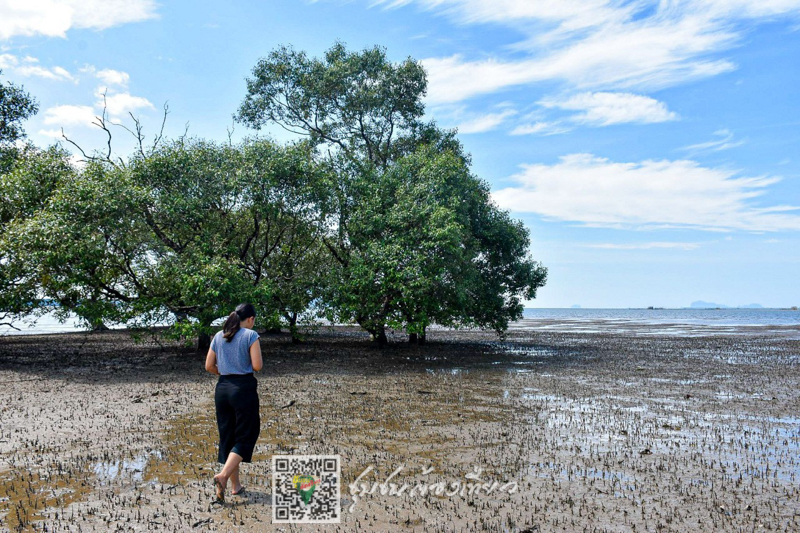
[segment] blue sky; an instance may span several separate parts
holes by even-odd
[[[156,133],[165,101],[169,104],[167,135],[181,135],[188,124],[190,134],[223,141],[245,91],[245,79],[258,59],[282,43],[318,56],[338,38],[353,49],[382,45],[394,61],[410,56],[422,61],[428,72],[427,114],[444,127],[459,127],[459,137],[473,157],[473,172],[490,183],[495,200],[530,227],[533,257],[549,268],[549,281],[531,307],[606,307],[687,306],[696,299],[731,305],[757,303],[772,307],[800,305],[800,285],[795,280],[800,259],[800,0],[609,1],[605,0],[457,0],[209,2],[130,0],[0,0],[0,66],[3,78],[22,85],[40,100],[40,113],[26,124],[30,139],[41,146],[55,143],[63,131],[86,148],[103,148],[106,137],[90,123],[101,110],[104,91],[111,119],[124,122],[128,111],[141,118],[148,136]],[[114,150],[124,157],[134,146],[121,128],[114,135]],[[234,138],[253,133],[236,124]],[[277,139],[286,139],[279,130],[269,130]]]

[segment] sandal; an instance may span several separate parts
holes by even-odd
[[[241,495],[245,493],[246,489],[244,486],[242,486],[239,491],[230,493],[233,494],[231,495],[237,496]]]

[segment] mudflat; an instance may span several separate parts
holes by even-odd
[[[756,330],[691,337],[650,332],[565,332],[514,327],[503,341],[490,332],[432,330],[425,346],[409,345],[398,335],[381,351],[357,328],[337,327],[310,331],[304,344],[293,345],[286,335],[262,335],[265,369],[259,374],[262,428],[253,463],[241,467],[245,494],[227,497],[225,505],[213,504],[217,430],[212,399],[216,378],[203,370],[204,357],[151,335],[134,342],[126,332],[1,337],[0,345],[0,530],[151,530],[506,531],[799,531],[800,519],[800,326],[780,333]],[[341,458],[341,523],[321,526],[272,524],[271,456],[275,454],[338,454]],[[495,483],[496,491],[450,491],[452,487]],[[380,492],[386,482],[409,486],[401,495]],[[410,488],[434,485],[448,490],[421,492]]]

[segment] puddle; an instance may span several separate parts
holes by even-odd
[[[93,470],[98,482],[102,485],[108,485],[114,482],[140,482],[144,481],[144,473],[150,459],[162,459],[162,453],[158,450],[153,450],[138,455],[132,458],[106,462],[105,461],[97,462],[93,465]]]

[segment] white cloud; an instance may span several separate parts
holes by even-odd
[[[665,104],[649,97],[630,93],[588,92],[574,95],[565,99],[548,99],[540,101],[540,105],[550,108],[555,108],[584,112],[570,117],[574,121],[599,126],[626,123],[653,123],[677,120],[677,116],[674,112],[670,112]]]
[[[152,0],[27,0],[23,2],[18,0],[0,0],[0,9],[3,15],[0,19],[0,40],[5,40],[19,35],[23,36],[42,35],[54,37],[65,37],[67,31],[73,28],[82,29],[105,29],[122,24],[141,21],[156,17],[156,3]]]
[[[99,79],[107,86],[118,86],[125,89],[129,84],[130,78],[129,74],[126,72],[109,69],[105,69],[97,70],[93,65],[87,65],[81,68],[81,72],[87,73]]]
[[[104,69],[97,72],[96,75],[99,79],[108,85],[118,85],[123,87],[127,87],[130,77],[128,73],[111,69]]]
[[[49,108],[44,113],[44,124],[62,127],[67,126],[90,126],[95,120],[96,114],[93,108],[89,106],[73,105],[61,105]]]
[[[680,242],[645,242],[647,243],[625,244],[607,243],[591,244],[585,245],[590,248],[631,250],[636,249],[674,249],[693,250],[700,247],[702,243]]]
[[[126,92],[106,95],[106,104],[108,113],[113,117],[120,117],[129,113],[134,113],[139,110],[144,109],[155,109],[152,103],[146,98],[137,96],[133,96]],[[103,104],[101,100],[96,106],[101,107]]]
[[[742,140],[736,141],[732,132],[726,129],[715,131],[714,136],[719,137],[718,139],[702,143],[694,144],[682,148],[685,150],[693,152],[712,151],[720,151],[737,147],[742,145],[746,141]]]
[[[108,83],[95,88],[94,94],[96,98],[94,106],[84,105],[62,105],[51,107],[45,110],[43,120],[44,124],[55,128],[39,130],[39,134],[48,137],[61,138],[60,128],[69,127],[97,127],[98,117],[102,116],[104,108],[112,121],[123,120],[127,114],[154,108],[153,104],[147,99],[143,97],[131,95],[126,89],[130,79],[127,73],[110,69],[103,69],[98,71],[95,67],[88,65],[81,69],[81,72],[89,74]]]
[[[512,87],[548,80],[564,81],[578,88],[624,89],[629,88],[662,88],[693,79],[711,76],[734,69],[735,65],[725,60],[712,60],[698,57],[712,50],[729,46],[734,35],[721,31],[710,35],[692,33],[701,30],[693,24],[634,29],[623,31],[609,28],[542,57],[521,60],[501,61],[493,58],[468,62],[458,55],[422,60],[430,75],[428,97],[431,102],[454,102]]]
[[[70,73],[61,67],[57,67],[47,68],[36,65],[30,65],[28,66],[20,66],[13,69],[14,73],[24,76],[32,76],[55,80],[77,81]]]
[[[512,135],[527,135],[534,134],[546,136],[565,133],[566,133],[572,130],[558,122],[554,122],[538,121],[533,123],[517,125],[510,133]]]
[[[673,0],[668,3],[655,0],[637,0],[629,2],[621,2],[617,0],[561,0],[557,2],[550,0],[496,0],[489,2],[482,0],[416,0],[417,4],[436,10],[464,24],[496,23],[517,24],[528,22],[545,23],[552,34],[561,35],[596,27],[664,16],[673,16],[687,12],[713,19],[737,17],[746,18],[766,17],[794,12],[800,9],[800,3],[796,0]],[[415,3],[414,0],[372,0],[373,4],[393,8]],[[547,35],[549,41],[554,35]]]
[[[17,65],[19,61],[17,57],[11,54],[0,54],[0,69],[6,69],[11,68]]]
[[[490,113],[476,117],[461,123],[457,126],[459,133],[464,134],[468,134],[479,133],[489,131],[494,129],[504,122],[507,118],[516,114],[514,110],[507,110],[497,113]]]
[[[478,0],[416,0],[419,5],[445,14],[464,24],[497,23],[511,26],[514,31],[528,36],[514,46],[520,53],[511,59],[503,59],[498,56],[478,59],[469,59],[459,55],[429,58],[422,61],[429,73],[429,102],[434,103],[457,102],[479,95],[546,80],[562,81],[574,88],[595,90],[650,89],[671,86],[694,79],[717,75],[737,68],[729,60],[715,56],[737,45],[742,33],[755,22],[776,16],[800,13],[800,0],[674,0],[667,2],[644,0],[623,3],[612,0],[567,0],[556,2],[541,0],[500,0],[493,2]],[[383,2],[387,7],[401,4]]]
[[[153,105],[147,98],[132,95],[126,90],[131,78],[128,73],[111,69],[97,70],[94,66],[88,65],[81,70],[98,78],[105,83],[96,87],[94,93],[96,99],[95,108],[102,112],[104,105],[111,118],[118,119],[130,113],[145,109],[154,109]]]
[[[493,22],[506,23],[527,20],[542,20],[561,25],[567,30],[576,30],[594,26],[601,22],[608,22],[623,19],[634,9],[630,8],[616,8],[606,0],[560,0],[556,2],[549,0],[494,0],[490,3],[483,0],[421,0],[419,3],[428,8],[437,8],[464,24]],[[412,0],[376,0],[375,4],[392,8],[412,3]]]
[[[513,177],[519,185],[494,192],[493,197],[501,207],[517,212],[537,213],[546,219],[578,222],[590,226],[626,228],[661,227],[679,227],[723,231],[736,229],[754,231],[800,230],[800,215],[795,213],[800,207],[792,206],[758,207],[752,200],[765,193],[768,187],[781,179],[776,177],[738,177],[735,171],[703,167],[691,160],[661,161],[649,160],[637,163],[617,163],[588,154],[573,154],[562,157],[558,163],[551,165],[524,165],[522,172]]]
[[[62,131],[59,129],[43,129],[38,131],[39,135],[56,139],[62,139]]]
[[[11,54],[0,54],[0,69],[7,69],[14,74],[25,77],[39,77],[54,80],[63,80],[77,82],[76,78],[71,75],[66,69],[58,66],[48,68],[38,65],[38,59],[30,56],[26,56],[21,59]]]

